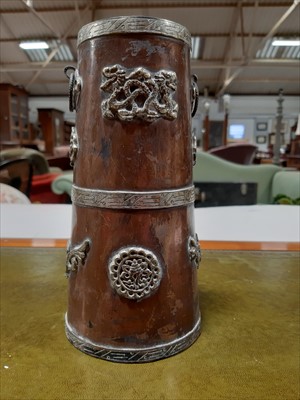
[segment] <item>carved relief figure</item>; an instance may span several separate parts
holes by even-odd
[[[120,65],[116,64],[117,65],[105,67],[103,71],[104,80],[100,87],[105,92],[110,94],[108,98],[103,101],[101,106],[104,117],[111,119],[118,119],[124,121],[131,121],[136,118],[151,122],[159,118],[164,118],[169,120],[173,120],[177,118],[178,108],[178,104],[174,101],[172,97],[177,87],[177,78],[175,72],[165,70],[161,70],[153,74],[143,67],[139,67],[130,72]]]

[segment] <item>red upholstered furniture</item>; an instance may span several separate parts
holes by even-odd
[[[62,173],[47,173],[39,175],[33,175],[32,182],[30,199],[32,203],[65,203],[67,199],[65,194],[59,195],[52,192],[51,187],[52,181],[58,176]]]

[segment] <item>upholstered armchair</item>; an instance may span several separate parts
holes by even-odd
[[[37,175],[54,172],[60,172],[62,169],[55,167],[53,168],[49,166],[48,162],[44,154],[37,150],[26,148],[21,147],[19,148],[14,148],[0,151],[0,162],[13,159],[20,158],[28,158],[31,162],[33,169],[33,175]]]
[[[65,195],[58,195],[53,192],[51,188],[51,185],[54,179],[64,173],[61,168],[58,167],[50,166],[44,154],[34,149],[22,148],[14,148],[1,151],[0,154],[0,163],[6,160],[10,160],[18,158],[29,159],[33,168],[33,172],[30,195],[31,202],[36,203],[65,203],[67,196]]]

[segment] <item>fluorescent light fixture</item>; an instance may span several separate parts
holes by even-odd
[[[300,40],[287,40],[276,39],[278,40],[274,40],[272,43],[273,46],[300,46]]]
[[[201,43],[201,38],[198,36],[192,36],[192,49],[191,58],[194,59],[199,59],[200,55]]]
[[[44,41],[30,41],[26,42],[22,42],[18,45],[23,49],[25,50],[40,49],[48,49],[49,47],[49,45]]]

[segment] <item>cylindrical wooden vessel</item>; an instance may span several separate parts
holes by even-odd
[[[191,128],[192,88],[190,72],[190,36],[186,28],[174,22],[154,18],[130,16],[107,19],[88,24],[80,30],[78,38],[78,67],[70,77],[70,109],[76,109],[76,128],[72,132],[70,156],[74,166],[72,233],[67,253],[67,275],[69,279],[68,310],[66,316],[66,334],[71,343],[82,351],[96,357],[119,362],[146,362],[171,356],[190,346],[200,334],[200,317],[197,278],[197,269],[200,259],[198,239],[194,231],[194,189],[192,181],[193,154]]]

